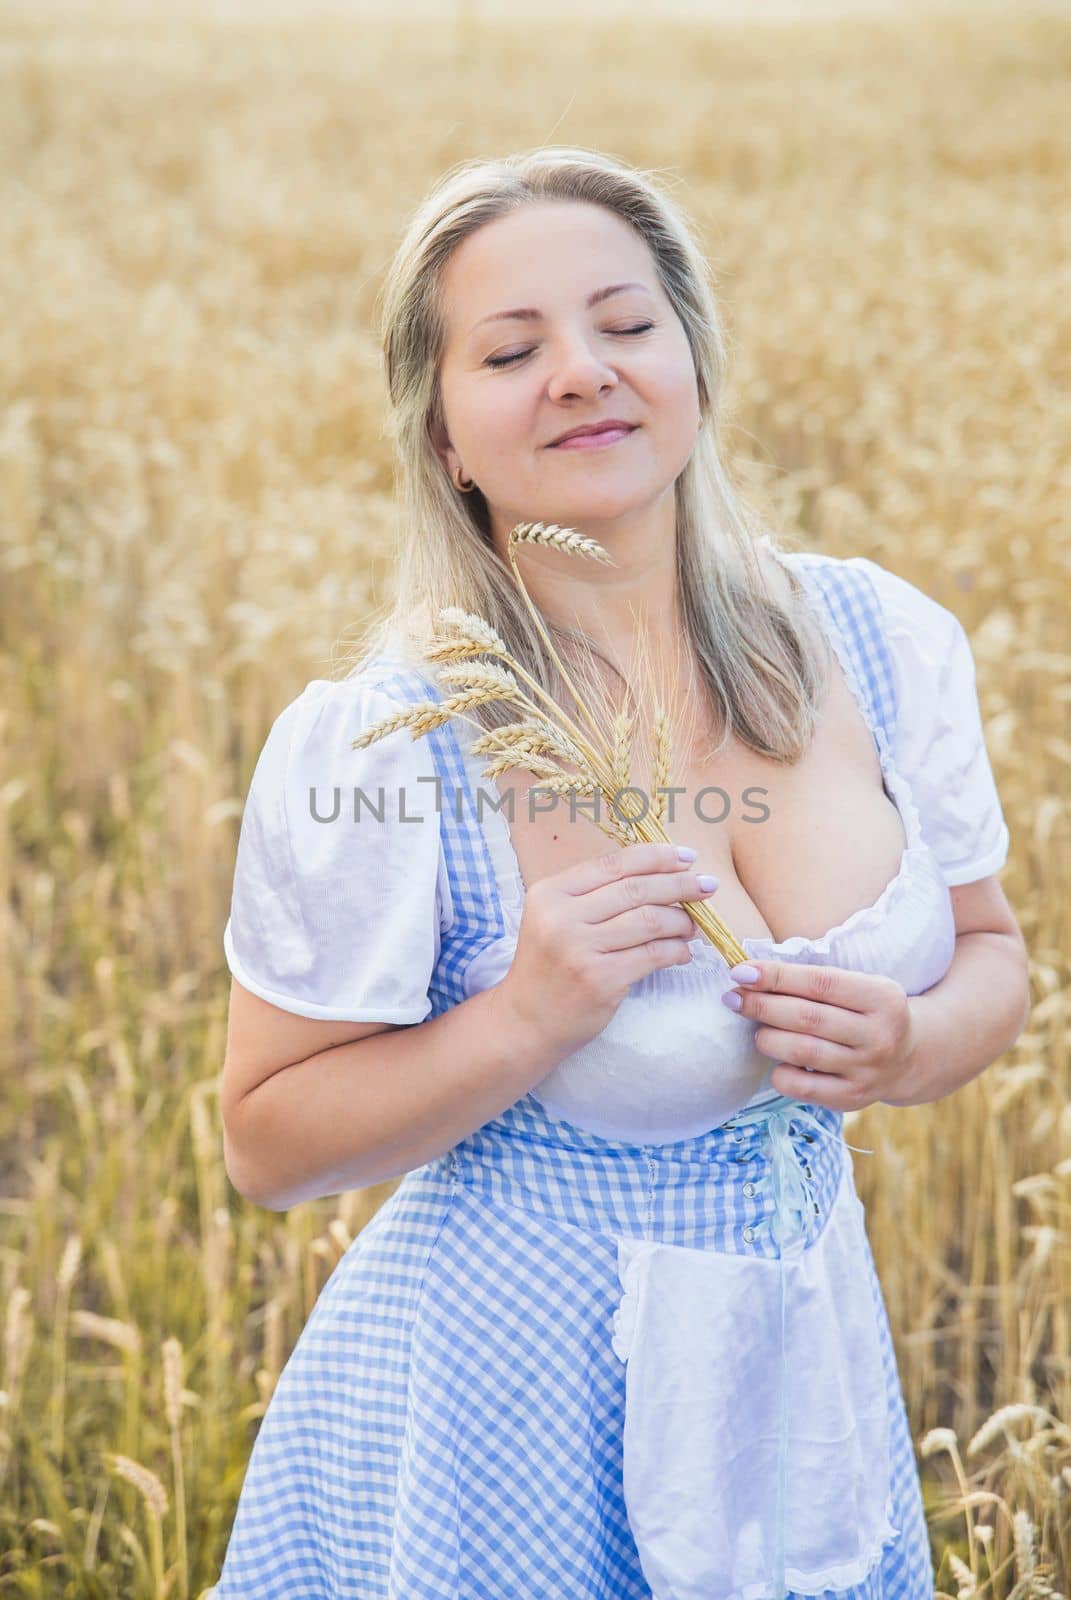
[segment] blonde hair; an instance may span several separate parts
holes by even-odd
[[[729,478],[719,447],[719,409],[727,363],[725,341],[707,263],[682,212],[647,174],[598,152],[553,145],[496,159],[467,161],[448,170],[418,207],[401,241],[382,287],[381,342],[389,404],[387,431],[397,457],[404,529],[393,599],[347,663],[352,673],[381,653],[420,665],[422,644],[443,606],[458,606],[483,618],[497,631],[516,660],[563,706],[571,700],[508,567],[492,544],[487,506],[479,489],[459,493],[434,447],[432,433],[441,418],[440,361],[447,329],[440,291],[443,270],[457,246],[475,230],[523,205],[549,199],[597,204],[630,223],[650,249],[662,287],[685,329],[693,355],[702,423],[691,455],[675,484],[677,572],[686,640],[724,740],[732,735],[768,758],[792,763],[804,753],[813,733],[829,656],[803,593],[793,575],[790,600],[783,605],[770,593],[757,551],[758,522]],[[466,713],[488,730],[516,717],[515,708],[493,702]],[[572,640],[582,652],[605,659],[581,630],[556,627],[543,618],[556,643]]]

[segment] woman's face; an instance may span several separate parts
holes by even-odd
[[[439,373],[445,426],[434,442],[450,474],[459,466],[486,496],[495,533],[502,539],[519,520],[538,520],[582,527],[635,516],[665,500],[692,452],[700,419],[694,364],[684,328],[660,285],[652,257],[644,241],[616,214],[586,203],[540,200],[482,226],[455,250],[442,277],[448,331]],[[552,443],[569,428],[615,418],[634,425],[620,440],[593,448],[563,448]],[[623,283],[628,286],[594,300],[600,291]]]

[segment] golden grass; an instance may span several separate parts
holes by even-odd
[[[312,676],[326,676],[388,581],[399,530],[385,445],[372,301],[403,221],[437,172],[458,157],[558,140],[591,144],[665,171],[700,218],[730,311],[735,354],[730,401],[739,472],[798,546],[872,555],[955,610],[971,633],[991,754],[1014,841],[1003,882],[1030,944],[1034,1006],[1029,1026],[1009,1054],[950,1101],[903,1111],[869,1107],[858,1131],[878,1154],[857,1170],[919,1447],[942,1594],[1040,1595],[1071,1583],[1071,983],[1069,540],[1071,341],[1067,287],[1071,33],[1065,18],[988,13],[796,24],[482,25],[473,7],[424,30],[344,20],[209,24],[133,14],[114,26],[100,5],[69,24],[7,12],[0,22],[0,156],[3,184],[0,583],[0,865],[8,956],[0,965],[3,1339],[0,1384],[0,1595],[195,1596],[215,1578],[257,1422],[325,1278],[392,1185],[274,1214],[239,1200],[224,1175],[217,1089],[225,1035],[227,980],[220,944],[242,801],[270,721]]]

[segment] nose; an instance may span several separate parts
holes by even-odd
[[[554,365],[553,375],[548,385],[548,393],[552,399],[589,398],[612,391],[619,381],[614,370],[582,338],[567,341]]]

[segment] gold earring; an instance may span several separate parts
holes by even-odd
[[[474,480],[470,479],[464,485],[461,481],[463,470],[459,465],[452,474],[452,479],[455,487],[462,493],[469,493],[475,486]]]

